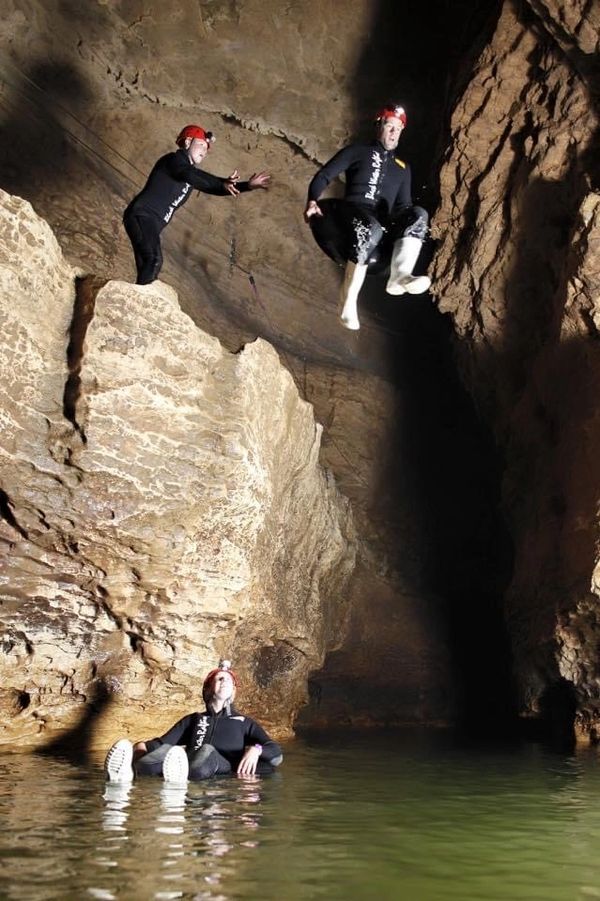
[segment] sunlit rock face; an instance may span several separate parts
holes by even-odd
[[[0,652],[2,743],[40,746],[74,728],[89,729],[92,743],[105,744],[120,733],[146,736],[197,705],[202,676],[222,654],[235,660],[245,704],[280,733],[287,731],[305,697],[307,676],[344,637],[348,613],[347,583],[354,566],[356,546],[350,507],[318,460],[321,429],[272,347],[260,339],[233,355],[200,329],[180,310],[175,292],[161,281],[142,289],[123,282],[80,281],[76,292],[75,271],[65,261],[50,229],[23,200],[3,193],[0,207],[2,360],[2,398],[0,563],[2,644]]]
[[[600,22],[598,4],[533,2],[529,5],[506,3],[494,38],[481,57],[477,74],[458,104],[452,119],[452,143],[441,176],[441,206],[434,226],[439,239],[435,282],[441,310],[452,314],[461,341],[459,353],[470,389],[494,429],[505,456],[503,503],[514,541],[514,574],[506,597],[506,613],[523,713],[540,713],[559,719],[577,704],[579,733],[594,735],[598,727],[600,671],[597,649],[598,603],[598,500],[600,492],[600,358],[598,350],[600,319],[600,194],[598,190],[598,37]]]

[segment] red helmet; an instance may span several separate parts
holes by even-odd
[[[201,127],[196,125],[187,125],[181,131],[176,140],[176,144],[181,148],[183,147],[187,138],[203,140],[207,143],[209,150],[212,141],[214,140],[214,136],[212,132],[206,131]]]
[[[209,699],[213,681],[220,672],[226,672],[231,676],[235,688],[237,688],[237,678],[234,672],[231,668],[231,663],[227,660],[220,660],[219,665],[208,673],[203,682],[202,693],[203,700],[207,703]]]
[[[376,117],[376,122],[380,123],[390,118],[399,118],[404,126],[406,126],[407,118],[406,113],[403,107],[398,105],[388,105],[379,111]]]

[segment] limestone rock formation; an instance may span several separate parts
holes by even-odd
[[[244,703],[280,733],[287,731],[306,694],[306,677],[343,638],[348,612],[346,586],[355,561],[355,536],[349,505],[318,461],[321,430],[271,346],[259,339],[234,355],[202,331],[180,310],[175,292],[162,282],[142,288],[122,282],[96,283],[75,277],[50,230],[25,201],[2,193],[0,208],[2,360],[2,436],[0,456],[0,620],[2,628],[0,659],[2,743],[40,746],[70,730],[92,730],[92,744],[105,744],[120,733],[142,736],[155,733],[181,713],[196,708],[201,675],[223,654],[232,657],[241,677]]]
[[[435,278],[440,310],[452,314],[460,340],[459,353],[467,383],[494,430],[505,457],[503,504],[514,542],[514,570],[506,601],[506,613],[523,713],[548,713],[548,701],[562,685],[566,706],[577,705],[579,733],[595,735],[600,709],[600,665],[597,652],[598,588],[598,500],[600,492],[599,334],[600,232],[598,177],[598,4],[532,2],[528,5],[506,2],[495,35],[481,57],[476,74],[453,113],[451,144],[441,176],[442,204],[434,222],[439,241]]]

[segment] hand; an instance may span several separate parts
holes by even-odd
[[[237,196],[240,192],[236,186],[236,184],[239,180],[239,174],[237,169],[227,178],[225,186],[227,191],[233,196]]]
[[[248,185],[251,190],[261,188],[267,190],[268,188],[271,176],[267,172],[263,171],[258,173],[253,174],[248,180]]]
[[[246,748],[243,756],[238,766],[237,771],[237,775],[253,775],[255,774],[258,761],[261,755],[261,750],[255,746],[251,746]]]
[[[133,759],[136,760],[147,753],[147,744],[143,741],[138,741],[133,746]]]
[[[322,217],[323,214],[316,200],[310,200],[307,204],[306,208],[304,212],[304,218],[306,222],[309,222],[310,218],[314,215]]]

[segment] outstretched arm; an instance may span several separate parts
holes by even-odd
[[[225,186],[228,193],[234,196],[242,192],[258,189],[268,189],[271,175],[264,171],[258,173],[254,173],[246,182],[240,182],[237,168],[225,181]]]
[[[208,194],[224,196],[228,194],[232,196],[259,188],[267,189],[270,177],[266,172],[254,173],[248,181],[240,182],[237,168],[227,179],[217,176],[196,167],[186,159],[175,153],[169,163],[171,175],[179,181],[188,183],[195,189]]]

